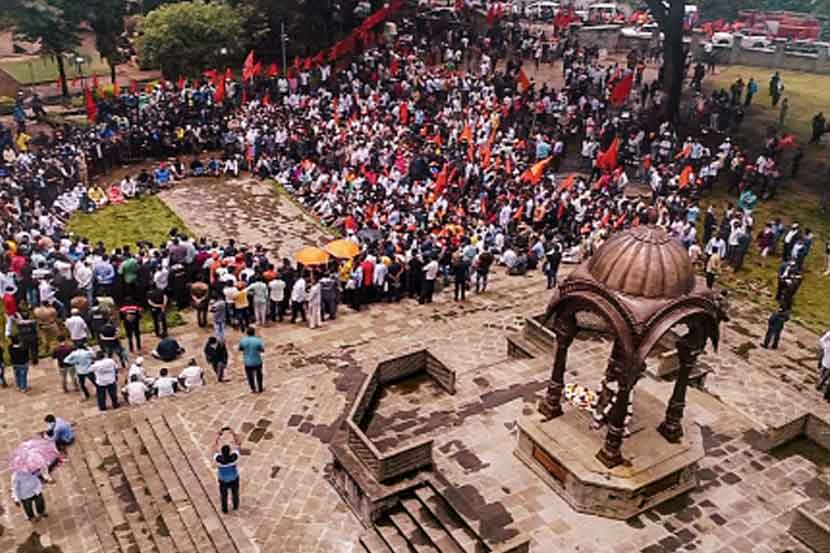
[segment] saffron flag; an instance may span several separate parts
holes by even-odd
[[[537,162],[522,175],[522,180],[536,184],[539,182],[547,167],[553,158],[553,156],[552,156]]]
[[[119,97],[121,95],[121,91],[120,86],[117,80],[117,78],[113,83],[113,94],[115,97]]]
[[[85,89],[85,106],[86,110],[87,118],[90,123],[96,123],[97,115],[97,106],[91,91],[87,86]]]
[[[243,80],[249,80],[253,79],[254,74],[253,72],[255,64],[254,57],[254,53],[252,49],[247,56],[244,62],[243,69]]]
[[[467,141],[468,143],[473,140],[473,136],[472,131],[469,125],[469,123],[465,123],[464,128],[460,136],[460,141]]]
[[[523,69],[519,69],[516,79],[517,85],[517,89],[520,93],[524,93],[526,91],[530,88],[530,82],[528,78]]]
[[[445,163],[441,171],[437,174],[434,186],[434,192],[436,197],[440,196],[446,186],[448,178],[448,165],[449,164]]]
[[[560,191],[566,190],[570,190],[573,188],[576,178],[577,174],[571,174],[561,183],[559,187]]]
[[[619,138],[615,138],[612,143],[606,151],[601,153],[597,158],[596,162],[596,166],[600,169],[608,171],[613,171],[617,166],[617,162],[620,140]]]
[[[686,165],[679,176],[678,181],[678,185],[680,189],[685,189],[689,185],[690,179],[693,169],[691,165]]]
[[[691,154],[692,149],[692,145],[690,144],[686,144],[682,150],[675,156],[675,160],[683,159],[688,158]]]
[[[610,100],[611,104],[615,107],[620,107],[624,105],[631,91],[633,84],[633,73],[630,73],[619,81],[614,87],[611,93]]]
[[[218,104],[222,102],[225,96],[225,80],[220,80],[216,87],[214,95],[214,102]]]

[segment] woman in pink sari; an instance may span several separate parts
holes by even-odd
[[[116,205],[125,203],[125,199],[122,190],[118,184],[113,184],[107,188],[107,194],[110,204]]]

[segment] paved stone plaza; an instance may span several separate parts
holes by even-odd
[[[812,416],[813,438],[821,442],[830,407],[814,390],[816,336],[793,325],[787,326],[778,352],[760,349],[767,314],[744,301],[733,301],[730,321],[722,326],[720,350],[701,359],[710,372],[705,391],[690,390],[685,420],[701,427],[706,452],[696,490],[633,519],[621,522],[576,513],[514,456],[517,418],[532,413],[544,391],[553,358],[514,359],[508,356],[506,337],[521,330],[525,317],[543,312],[549,297],[542,276],[508,277],[498,270],[486,295],[469,294],[467,303],[454,303],[449,292],[441,293],[432,307],[406,300],[397,305],[374,305],[358,314],[344,307],[339,318],[316,330],[285,324],[260,329],[266,341],[265,394],[249,394],[237,352],[233,351],[229,384],[217,384],[210,374],[207,388],[168,400],[155,400],[143,407],[99,414],[93,401],[82,402],[77,394],[62,394],[53,362],[44,359],[30,374],[33,391],[25,397],[10,388],[0,391],[2,460],[12,447],[41,429],[43,416],[50,411],[77,424],[80,439],[45,491],[50,517],[32,526],[10,500],[8,470],[0,481],[0,552],[52,553],[219,552],[327,553],[364,551],[357,540],[366,530],[329,483],[332,459],[328,446],[367,373],[381,361],[424,348],[457,374],[455,395],[446,394],[426,378],[385,388],[367,431],[382,448],[432,436],[436,469],[465,501],[464,517],[494,526],[503,534],[529,536],[533,552],[625,552],[666,553],[677,551],[782,553],[810,551],[786,532],[798,506],[825,502],[830,496],[826,452],[802,439],[767,452],[768,442]],[[184,184],[163,196],[193,230],[219,239],[230,233],[251,244],[261,243],[285,257],[301,244],[325,239],[325,232],[263,183],[236,181],[210,184],[209,194],[195,194],[200,183]],[[225,517],[219,516],[210,447],[217,430],[227,424],[242,435],[242,509]],[[566,381],[597,387],[611,346],[595,338],[573,343]],[[188,324],[173,332],[199,360],[208,331],[198,329],[189,313]],[[664,401],[671,394],[672,382],[646,377],[637,385]],[[240,336],[232,332],[227,343],[234,349]],[[171,367],[176,374],[190,355]],[[160,365],[149,361],[148,372],[154,374]]]

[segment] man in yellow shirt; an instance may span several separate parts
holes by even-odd
[[[250,319],[248,293],[245,287],[245,283],[240,281],[236,284],[238,289],[234,297],[234,308],[238,326],[240,331],[244,331],[248,326]]]

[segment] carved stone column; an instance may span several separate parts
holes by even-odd
[[[539,411],[547,420],[552,419],[562,415],[563,413],[561,402],[564,385],[564,375],[566,367],[568,351],[575,334],[571,329],[570,331],[557,332],[557,340],[556,351],[550,379],[547,389],[546,397],[540,402]]]
[[[616,394],[615,400],[607,419],[607,430],[606,439],[603,447],[596,455],[597,459],[607,467],[612,468],[622,463],[623,461],[621,450],[625,426],[625,422],[628,412],[628,407],[631,391],[631,384],[626,377],[621,377],[619,383],[620,386]]]
[[[694,330],[690,328],[690,332],[685,336],[677,341],[677,349],[679,361],[679,370],[671,398],[668,403],[665,419],[659,426],[658,430],[665,439],[672,443],[678,443],[682,439],[683,433],[682,421],[685,407],[685,398],[689,380],[689,376],[696,366],[698,356],[702,353],[703,347],[698,330]]]

